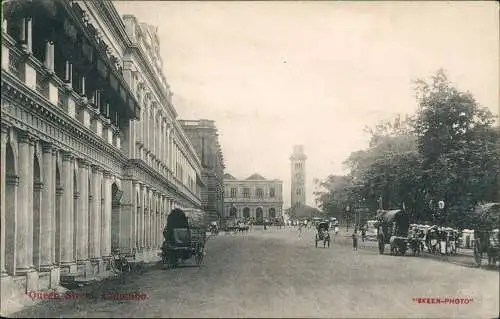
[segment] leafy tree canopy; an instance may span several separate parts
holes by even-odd
[[[320,183],[324,190],[316,194],[323,210],[340,215],[347,205],[363,200],[373,210],[380,206],[379,197],[384,209],[401,208],[403,204],[412,213],[414,222],[426,221],[461,226],[469,224],[473,207],[479,203],[494,201],[500,201],[500,130],[493,126],[495,119],[491,112],[477,103],[471,93],[459,91],[447,78],[444,70],[440,70],[428,82],[419,79],[415,81],[418,106],[417,112],[413,115],[399,116],[390,121],[383,121],[364,130],[370,135],[369,148],[351,153],[344,163],[349,170],[348,176],[330,176]],[[445,201],[445,209],[439,210],[435,207],[440,200]]]

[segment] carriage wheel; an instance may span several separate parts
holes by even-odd
[[[176,268],[177,266],[177,257],[175,253],[175,252],[172,251],[167,254],[167,264],[169,268]]]
[[[202,264],[204,256],[204,250],[202,245],[199,245],[197,249],[196,256],[195,254],[195,259],[196,265],[200,266]]]
[[[404,247],[400,246],[399,248],[398,246],[398,251],[401,256],[404,256],[406,252],[407,248],[406,250],[406,247]]]

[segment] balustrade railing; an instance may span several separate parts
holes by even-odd
[[[12,50],[9,50],[9,72],[10,72],[15,76],[19,78],[21,78],[21,57],[16,53]]]
[[[63,90],[59,88],[58,91],[58,96],[57,100],[58,100],[57,106],[60,108],[64,108],[65,106],[65,97],[64,92]]]
[[[49,95],[49,82],[47,76],[43,73],[37,70],[36,73],[36,90],[43,96],[48,99],[50,98]]]
[[[68,88],[61,79],[54,76],[49,75],[41,62],[35,59],[34,55],[23,55],[16,46],[14,40],[4,32],[3,46],[8,48],[8,65],[7,71],[26,85],[42,95],[50,103],[56,107],[65,111],[72,117],[80,121],[85,126],[84,120],[89,117],[78,117],[75,111],[82,107],[88,109],[89,115],[97,111],[89,107],[81,105],[81,101],[75,94],[67,93]],[[111,125],[114,131],[119,131],[113,122]],[[75,109],[69,108],[69,98],[73,101],[71,104]],[[120,146],[116,143],[110,143],[115,147]],[[106,140],[106,137],[101,134],[99,136]],[[29,81],[33,81],[30,86]],[[99,134],[95,130],[94,133]],[[50,96],[54,94],[57,96]]]

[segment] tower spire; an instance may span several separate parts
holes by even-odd
[[[289,159],[291,163],[291,207],[297,207],[302,206],[306,204],[305,179],[305,164],[307,157],[304,152],[304,148],[303,145],[295,145],[293,148],[293,152]]]

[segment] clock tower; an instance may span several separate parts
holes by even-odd
[[[304,149],[303,145],[295,145],[293,149],[293,153],[290,157],[291,167],[291,207],[302,206],[306,204],[305,181],[305,162],[307,157],[304,153]]]

